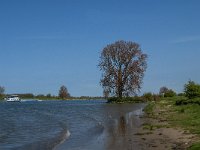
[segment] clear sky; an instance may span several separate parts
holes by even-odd
[[[0,75],[0,86],[6,87],[6,93],[17,93],[52,94],[57,95],[60,85],[66,85],[71,95],[76,96],[86,95],[95,96],[102,96],[102,89],[99,84],[101,73],[97,67],[101,50],[108,44],[112,43],[118,40],[134,41],[140,44],[144,53],[148,53],[148,67],[142,88],[142,92],[158,92],[161,86],[166,86],[173,89],[177,92],[181,92],[185,83],[190,79],[200,83],[200,0],[97,0],[5,0],[0,0],[0,62],[1,66]]]

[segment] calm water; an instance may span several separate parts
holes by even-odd
[[[34,101],[12,102],[0,102],[0,149],[3,150],[11,149],[18,150],[43,150],[47,149],[66,150],[73,150],[83,149],[87,150],[98,149],[110,149],[108,144],[113,143],[114,137],[123,137],[125,135],[128,128],[133,128],[140,125],[139,115],[141,115],[144,104],[126,104],[122,105],[114,104],[106,104],[104,100],[90,101],[86,100],[84,101]]]

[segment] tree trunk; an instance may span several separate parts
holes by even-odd
[[[118,96],[121,100],[122,96],[122,90],[120,88],[118,92]]]
[[[121,100],[122,96],[123,88],[122,76],[121,65],[118,71],[118,96]]]

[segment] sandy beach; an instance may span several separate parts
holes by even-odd
[[[175,128],[161,127],[154,129],[148,130],[150,129],[144,129],[144,127],[140,127],[138,131],[135,135],[132,142],[139,148],[136,149],[144,150],[142,149],[155,150],[161,150],[167,149],[165,150],[171,149],[178,150],[176,149],[184,150],[191,146],[192,143],[196,140],[196,136],[188,133],[186,132],[182,129]],[[156,125],[163,125],[163,121],[162,123],[158,123],[157,121]],[[150,120],[154,122],[153,124],[155,124],[156,121],[154,120]],[[149,123],[149,119],[147,122]],[[129,149],[131,148],[126,148]]]

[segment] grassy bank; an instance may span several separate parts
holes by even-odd
[[[149,103],[145,109],[146,114],[151,118],[159,120],[159,122],[165,121],[169,123],[169,127],[171,127],[176,128],[176,127],[184,129],[186,133],[188,132],[198,136],[196,137],[200,137],[200,98],[192,99],[189,100],[185,97],[173,97],[171,98],[161,98],[161,100],[156,102],[149,102]],[[197,143],[195,143],[188,149],[191,150],[199,150],[200,148],[200,144],[197,140]],[[150,125],[153,126],[157,126],[155,125]]]

